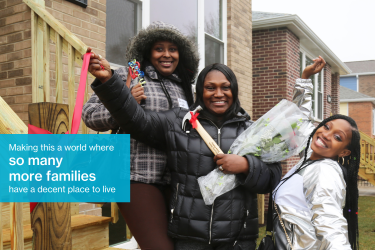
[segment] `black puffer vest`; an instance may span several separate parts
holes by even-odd
[[[280,164],[265,164],[257,158],[249,155],[246,156],[249,166],[249,175],[240,174],[236,175],[241,185],[233,190],[217,198],[212,206],[205,205],[198,185],[197,178],[207,174],[217,167],[213,159],[213,154],[195,130],[186,133],[181,127],[183,119],[188,110],[177,108],[164,112],[145,112],[136,102],[117,74],[115,74],[107,83],[101,84],[97,80],[93,83],[92,88],[117,122],[136,139],[167,152],[168,160],[167,166],[171,169],[173,194],[170,209],[169,227],[168,232],[174,238],[203,241],[208,243],[233,242],[237,240],[254,239],[258,237],[258,226],[257,193],[268,193],[277,185],[281,176],[281,169]],[[228,151],[233,142],[251,123],[246,112],[242,111],[238,116],[223,123],[221,128],[216,127],[211,121],[204,119],[199,119],[202,125],[218,144],[224,152]]]

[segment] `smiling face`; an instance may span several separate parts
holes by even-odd
[[[204,81],[203,92],[203,101],[205,106],[210,113],[220,116],[222,116],[226,111],[233,103],[233,97],[232,92],[230,87],[230,83],[227,79],[224,74],[216,70],[214,70],[209,72],[206,76]]]
[[[347,147],[351,141],[352,137],[352,128],[350,124],[345,120],[341,119],[337,119],[328,122],[317,130],[314,135],[311,142],[311,149],[313,150],[313,154],[311,155],[310,159],[315,160],[319,159],[326,158],[336,159],[336,157],[344,157],[350,155],[351,151],[347,149]]]
[[[164,76],[168,76],[172,74],[175,70],[179,62],[179,54],[177,46],[173,43],[166,41],[159,41],[154,43],[151,49],[150,61],[155,68],[160,74]]]

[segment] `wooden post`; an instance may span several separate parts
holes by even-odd
[[[111,215],[112,223],[117,223],[119,219],[119,210],[118,206],[116,202],[112,202],[111,205]]]
[[[38,203],[31,214],[31,227],[33,231],[33,249],[42,250],[59,249],[70,250],[72,249],[71,228],[71,207],[70,203],[66,202],[64,203]],[[30,124],[47,130],[55,134],[63,134],[67,132],[69,124],[68,112],[68,105],[53,103],[34,103],[29,105],[29,122]]]
[[[127,224],[126,226],[126,236],[127,240],[130,240],[132,238],[132,234]]]
[[[258,202],[258,223],[260,224],[264,224],[264,215],[265,211],[264,206],[264,194],[259,194],[257,195],[258,199],[257,198]]]
[[[10,205],[10,225],[11,245],[11,250],[24,250],[24,243],[23,228],[23,224],[22,211],[23,203],[17,202],[11,202]]]

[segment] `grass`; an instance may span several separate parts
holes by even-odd
[[[359,211],[358,215],[359,233],[359,242],[361,250],[375,250],[375,197],[360,196],[359,199]],[[259,237],[257,243],[258,246],[265,233],[265,226],[259,228]]]

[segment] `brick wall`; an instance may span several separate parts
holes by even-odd
[[[331,104],[332,109],[331,111],[333,115],[335,114],[339,114],[339,110],[340,94],[340,77],[338,73],[336,71],[336,73],[331,75],[331,82],[332,106]]]
[[[299,57],[300,50],[299,52],[300,45],[299,38],[289,30],[287,28],[286,33],[286,41],[287,39],[286,49],[287,77],[287,88],[286,99],[291,101],[293,97],[293,91],[296,79],[299,78],[301,74],[300,69],[300,55]],[[277,97],[279,96],[274,96]]]
[[[252,119],[256,120],[274,106],[282,99],[287,97],[287,88],[288,76],[287,71],[288,67],[287,52],[287,46],[291,51],[294,45],[288,45],[288,33],[291,33],[287,28],[280,28],[278,29],[271,29],[255,31],[253,33],[253,114]],[[290,61],[289,68],[293,68],[293,64]],[[290,57],[294,57],[291,54]]]
[[[0,95],[10,106],[25,123],[28,123],[28,104],[32,102],[31,75],[31,9],[21,0],[0,0]],[[106,0],[88,0],[88,6],[86,9],[64,0],[45,0],[46,8],[50,13],[89,46],[105,57],[105,40]],[[51,102],[55,102],[55,47],[51,43],[51,53],[50,62],[51,70],[50,74],[51,78]],[[67,57],[65,56],[63,60],[64,64],[63,69],[64,73],[63,75],[64,103],[67,103],[68,91]],[[79,82],[80,67],[76,68],[76,83]]]
[[[25,4],[20,0],[0,0],[0,95],[25,123],[28,119],[28,104],[31,103],[31,29],[30,12]]]
[[[363,76],[359,76],[358,81],[359,88],[359,92],[365,94],[369,96],[375,97],[375,75],[365,75]]]
[[[106,0],[88,0],[88,6],[84,8],[65,0],[46,0],[45,2],[46,8],[51,14],[74,34],[88,46],[92,48],[96,52],[105,57],[106,25]],[[56,91],[55,74],[55,48],[54,44],[51,44],[51,73],[50,71],[51,79],[51,102],[55,102]],[[68,103],[68,72],[67,57],[65,53],[62,54],[64,55],[63,62],[63,103]],[[80,71],[80,67],[76,66],[75,75],[76,89],[77,90],[79,81]],[[94,78],[89,78],[88,82],[92,82]]]
[[[349,103],[349,116],[355,120],[357,124],[359,130],[360,130],[370,136],[374,137],[373,134],[374,119],[372,114],[372,110],[375,109],[375,105],[371,102],[352,102],[354,103]]]
[[[235,72],[239,85],[239,95],[242,107],[251,115],[253,110],[252,105],[252,54],[251,50],[252,42],[252,23],[251,0],[227,0],[227,65]]]

